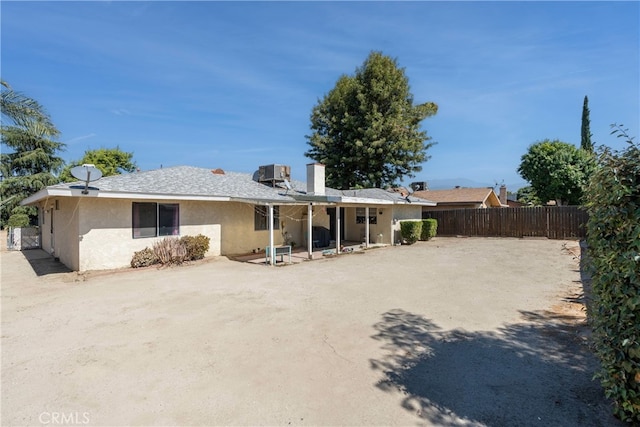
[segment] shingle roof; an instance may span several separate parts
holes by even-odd
[[[302,197],[306,195],[306,183],[298,181],[291,181],[291,189],[287,189],[282,183],[274,187],[257,182],[254,174],[230,172],[189,166],[178,166],[140,172],[104,177],[89,184],[103,193],[124,193],[154,195],[196,196],[227,197],[234,199],[281,202],[296,202],[296,196]],[[350,197],[381,200],[396,202],[407,202],[400,194],[378,189],[339,190],[326,187],[325,195],[331,197]],[[83,182],[57,184],[47,188],[66,190],[80,186],[85,187]],[[424,200],[413,198],[412,202],[424,202]]]
[[[413,194],[416,197],[437,202],[438,204],[457,203],[482,203],[486,200],[491,197],[491,193],[495,194],[491,188],[455,188],[457,189],[441,190],[434,190],[418,191]]]
[[[179,166],[105,177],[91,183],[91,186],[105,192],[139,193],[150,194],[177,195],[185,196],[190,195],[217,196],[247,198],[252,199],[286,200],[290,198],[279,193],[285,194],[283,189],[267,186],[254,181],[251,174],[238,173],[234,172],[215,173],[210,169],[187,166]],[[68,184],[58,184],[52,188],[67,188],[71,186],[83,185],[83,183],[77,182]]]

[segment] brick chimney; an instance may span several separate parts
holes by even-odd
[[[502,205],[506,205],[508,204],[507,199],[507,188],[504,184],[500,186],[499,193],[499,198],[500,202]]]
[[[325,195],[325,165],[318,163],[311,163],[307,165],[307,194],[314,195]]]

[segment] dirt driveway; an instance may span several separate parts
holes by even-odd
[[[2,252],[2,425],[146,425],[417,425],[500,426],[616,426],[598,383],[590,380],[597,365],[585,342],[577,243],[547,240],[438,238],[410,246],[383,248],[284,267],[257,266],[219,258],[187,267],[89,274],[61,273],[37,276],[19,252]]]

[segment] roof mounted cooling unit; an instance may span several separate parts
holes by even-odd
[[[412,182],[410,185],[411,188],[415,191],[424,191],[428,190],[428,183],[425,181],[421,182]]]
[[[273,186],[277,182],[283,182],[286,180],[290,180],[290,166],[273,164],[271,165],[265,165],[259,167],[259,172],[258,181],[264,183],[270,182]]]

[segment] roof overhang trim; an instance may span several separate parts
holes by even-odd
[[[177,200],[200,201],[230,201],[231,197],[223,196],[193,195],[160,194],[120,192],[101,191],[97,189],[89,187],[88,194],[82,194],[84,188],[46,188],[24,199],[20,205],[28,205],[36,203],[41,200],[53,197],[67,197],[90,198],[125,199],[150,200]]]

